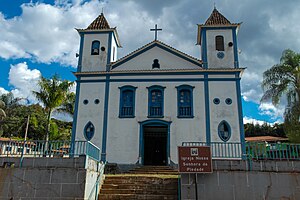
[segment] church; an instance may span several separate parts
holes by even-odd
[[[86,29],[77,29],[80,36],[80,46],[77,72],[73,73],[77,77],[76,102],[72,133],[72,141],[90,141],[101,149],[101,160],[109,163],[151,165],[173,165],[178,163],[177,147],[181,146],[183,142],[202,142],[208,145],[215,143],[222,144],[237,143],[244,149],[244,136],[240,81],[244,68],[239,67],[237,35],[241,23],[232,23],[215,8],[204,24],[199,24],[196,42],[201,50],[201,54],[198,59],[156,39],[121,58],[117,57],[117,52],[121,45],[117,29],[110,26],[102,12]],[[159,30],[155,25],[155,34]]]

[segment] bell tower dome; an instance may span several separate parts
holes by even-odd
[[[104,71],[108,71],[110,63],[117,60],[117,48],[121,47],[119,39],[116,28],[111,28],[105,17],[103,13],[102,13],[85,29],[77,29],[80,36],[80,48],[78,64],[78,72]]]
[[[237,37],[238,30],[241,24],[242,23],[232,23],[227,19],[226,19],[215,7],[210,16],[206,21],[205,24],[198,25],[197,45],[201,45],[201,55],[203,63],[204,68],[238,68],[239,66],[238,58]]]

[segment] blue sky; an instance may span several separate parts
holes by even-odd
[[[148,31],[157,24],[164,30],[158,34],[160,40],[174,47],[195,57],[200,57],[200,46],[195,46],[196,38],[197,24],[204,23],[212,11],[215,1],[218,10],[232,22],[243,22],[238,37],[240,53],[239,57],[241,66],[247,68],[242,77],[242,87],[244,122],[259,122],[266,121],[271,123],[282,121],[285,99],[277,108],[268,103],[260,104],[259,100],[262,94],[260,85],[263,71],[278,63],[283,50],[289,48],[295,51],[300,52],[300,43],[299,34],[300,26],[298,22],[300,15],[298,11],[300,7],[300,1],[294,0],[285,1],[277,0],[247,0],[243,1],[235,0],[220,1],[192,0],[187,1],[175,0],[154,0],[150,1],[142,0],[127,1],[123,0],[107,0],[103,1],[95,0],[34,0],[30,1],[12,0],[0,0],[0,94],[12,91],[16,96],[29,98],[32,103],[36,102],[30,91],[38,88],[36,84],[39,76],[49,77],[56,73],[60,75],[62,79],[76,80],[71,71],[76,71],[77,58],[75,56],[79,47],[79,37],[74,28],[86,28],[100,13],[103,7],[106,18],[112,27],[117,27],[123,48],[118,53],[119,58],[153,40],[153,33]]]

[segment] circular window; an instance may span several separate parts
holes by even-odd
[[[225,103],[229,105],[232,104],[232,99],[231,98],[227,98],[225,101]]]
[[[105,47],[103,45],[101,48],[101,51],[105,51]]]
[[[99,99],[95,99],[94,102],[95,104],[99,104],[100,102],[100,100]]]
[[[83,102],[83,104],[86,104],[84,105],[88,104],[88,100],[86,98]]]
[[[220,99],[218,98],[214,98],[213,100],[214,104],[219,104],[220,103]]]
[[[217,56],[219,59],[223,59],[225,55],[224,52],[219,52],[218,51]]]

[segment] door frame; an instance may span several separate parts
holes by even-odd
[[[167,155],[167,165],[170,165],[170,126],[172,122],[173,121],[166,121],[158,119],[150,119],[143,121],[139,122],[140,126],[139,141],[139,164],[145,165],[144,164],[144,126],[167,126],[167,147],[166,145],[167,151],[166,149]]]

